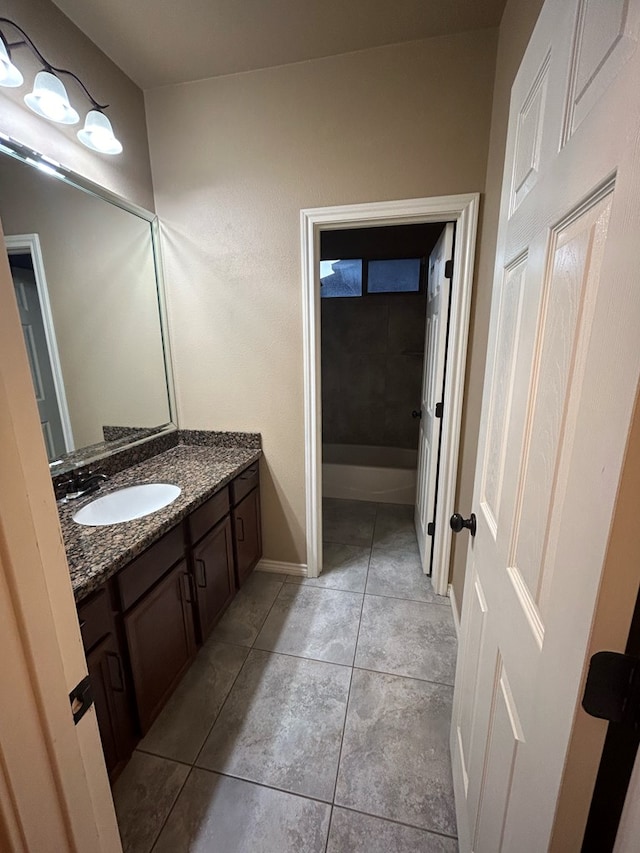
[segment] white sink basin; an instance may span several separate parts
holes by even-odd
[[[146,516],[172,503],[181,493],[180,487],[171,484],[156,483],[135,486],[124,488],[101,497],[82,507],[72,517],[76,523],[87,526],[101,526],[121,523]]]

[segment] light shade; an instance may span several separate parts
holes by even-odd
[[[86,117],[84,128],[78,131],[77,136],[82,143],[89,148],[96,151],[107,154],[118,154],[122,152],[123,148],[122,144],[115,138],[110,121],[105,114],[97,110],[90,110]]]
[[[16,66],[11,61],[4,40],[0,37],[0,86],[7,87],[17,87],[23,84],[23,76]]]
[[[25,102],[29,108],[39,115],[55,122],[66,124],[76,124],[79,120],[79,114],[71,107],[65,87],[56,75],[47,71],[41,71],[36,76],[34,83],[33,91],[24,97]]]

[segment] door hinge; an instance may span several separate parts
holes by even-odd
[[[445,262],[444,273],[445,278],[451,280],[453,273],[453,259],[450,259]]]
[[[69,695],[74,724],[76,725],[93,704],[94,701],[89,674],[79,682]]]
[[[430,521],[427,525],[427,535],[429,536],[433,536],[435,532],[435,523]]]
[[[443,411],[443,404],[444,403],[440,402],[436,404],[435,409],[435,417],[439,419],[443,418],[442,417]]]
[[[584,710],[592,716],[629,727],[636,730],[640,728],[640,658],[616,652],[605,651],[594,654],[590,661],[582,703]]]

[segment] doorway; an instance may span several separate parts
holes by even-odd
[[[52,462],[74,449],[73,437],[63,378],[39,239],[37,234],[7,236],[5,240],[13,282],[40,420],[48,461]]]
[[[472,281],[479,198],[477,194],[464,195],[304,210],[301,215],[302,235],[305,385],[305,449],[307,513],[307,572],[309,577],[317,577],[322,570],[322,407],[320,373],[321,369],[321,336],[320,269],[322,232],[401,225],[453,222],[456,226],[456,242],[451,283],[452,293],[450,310],[449,362],[443,393],[447,402],[447,417],[443,420],[442,439],[438,465],[439,497],[433,532],[433,587],[436,594],[447,595],[451,540],[447,523],[454,505]]]
[[[330,542],[327,513],[390,511],[403,505],[408,549],[413,559],[399,562],[407,573],[414,570],[432,576],[433,526],[437,496],[437,464],[441,430],[454,224],[425,223],[322,231],[320,245],[323,542]],[[415,522],[415,536],[409,536],[412,518]],[[360,502],[351,509],[345,501]],[[322,563],[327,568],[326,552]]]

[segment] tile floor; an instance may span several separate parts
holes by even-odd
[[[116,784],[114,796],[125,853],[379,853],[454,853],[458,850],[448,744],[456,649],[456,641],[449,601],[434,594],[429,580],[421,573],[411,507],[350,501],[324,500],[324,570],[321,578],[309,579],[254,573],[232,604]]]

